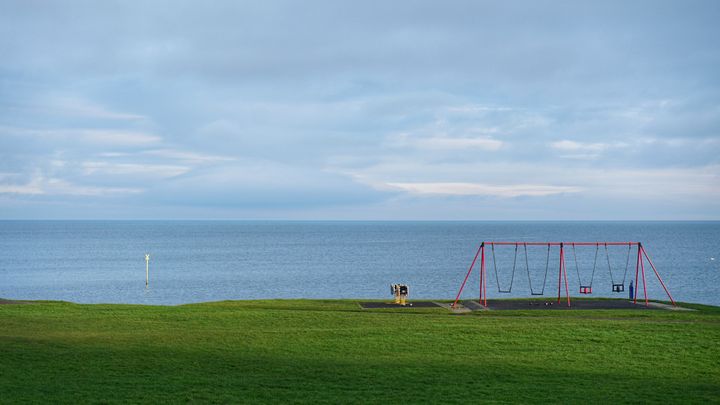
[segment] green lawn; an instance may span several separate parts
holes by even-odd
[[[215,403],[266,402],[400,403],[405,402],[487,402],[602,403],[632,402],[679,403],[720,401],[720,308],[695,306],[699,311],[499,311],[454,315],[443,309],[363,310],[353,301],[236,301],[179,306],[87,305],[53,302],[0,305],[0,403],[211,402]]]

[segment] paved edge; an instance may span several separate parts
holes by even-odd
[[[674,311],[696,311],[696,309],[688,308],[661,303],[653,302],[649,302],[648,305],[656,308]]]
[[[454,313],[467,313],[472,312],[472,309],[466,307],[460,303],[454,308],[453,309],[452,303],[445,303],[435,302],[435,304],[448,310]]]

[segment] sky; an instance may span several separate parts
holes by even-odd
[[[372,1],[68,1],[0,0],[0,219],[170,219],[431,220],[718,220],[720,211],[720,2],[710,1]]]

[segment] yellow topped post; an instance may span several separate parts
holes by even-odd
[[[407,285],[399,285],[400,305],[401,305],[405,306],[408,293],[409,293],[409,289]]]

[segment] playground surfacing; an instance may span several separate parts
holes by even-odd
[[[404,306],[399,304],[383,302],[359,302],[360,306],[365,309],[373,309],[396,308],[420,308],[439,307],[438,303],[427,301],[419,301],[415,302],[409,302]]]
[[[629,300],[613,299],[573,299],[569,308],[565,299],[558,303],[557,299],[539,300],[510,299],[508,300],[488,300],[486,308],[475,300],[468,300],[460,301],[458,307],[454,310],[463,312],[483,310],[595,310],[657,310],[661,309],[672,310],[687,310],[687,308],[675,307],[671,305],[650,301],[646,307],[644,300],[636,304]],[[364,309],[380,309],[397,308],[402,309],[444,307],[452,310],[451,303],[443,303],[427,301],[413,301],[404,306],[399,304],[384,302],[360,302],[359,305]]]
[[[665,309],[665,305],[652,302],[646,307],[644,301],[636,304],[628,300],[599,300],[591,299],[571,300],[570,306],[567,305],[567,301],[563,299],[559,304],[555,298],[550,300],[487,300],[487,309],[481,305],[476,301],[466,301],[460,302],[463,306],[472,310],[574,310],[611,310],[616,309],[629,310],[642,310]]]

